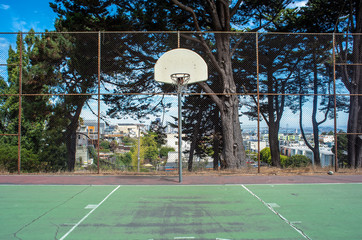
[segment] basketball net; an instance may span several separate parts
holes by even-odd
[[[174,73],[176,74],[171,74],[171,78],[174,84],[177,88],[177,93],[182,93],[184,89],[186,89],[188,82],[190,78],[190,74],[186,73]]]

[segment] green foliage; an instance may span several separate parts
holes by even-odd
[[[105,150],[110,150],[110,142],[108,141],[100,141],[100,149]]]
[[[349,165],[348,162],[348,157],[347,153],[348,145],[348,141],[347,134],[338,134],[337,137],[337,151],[338,163],[343,167],[345,167]],[[332,147],[332,151],[335,155],[335,145],[333,145]],[[341,131],[340,133],[342,133]]]
[[[167,157],[169,152],[175,151],[175,149],[171,147],[161,147],[160,150],[160,157]]]
[[[122,138],[122,141],[125,146],[130,146],[134,145],[137,141],[137,139],[131,138],[126,136]]]
[[[116,161],[117,165],[122,165],[129,166],[131,164],[132,160],[132,158],[131,153],[123,153],[125,154],[121,154],[117,155]]]
[[[157,148],[160,149],[162,145],[164,145],[166,142],[166,137],[167,137],[165,133],[166,129],[166,126],[162,126],[160,122],[158,121],[152,121],[150,127],[150,133],[152,132],[154,136],[154,138],[157,144]]]
[[[149,132],[148,134],[141,138],[141,145],[143,149],[143,159],[146,159],[154,165],[157,164],[157,160],[159,159],[159,152],[157,146],[156,136],[158,136],[157,134],[153,132]]]
[[[288,159],[289,157],[288,156],[280,155],[280,163],[282,168],[285,168],[287,165]]]
[[[311,162],[311,160],[307,157],[303,155],[296,155],[289,157],[285,159],[285,157],[284,156],[282,161],[281,159],[281,165],[284,169],[285,168],[292,167],[290,168],[299,167],[304,167],[308,166]]]
[[[261,162],[268,163],[266,164],[272,165],[271,156],[271,152],[269,147],[265,148],[260,151],[260,158]]]
[[[1,168],[10,172],[14,172],[18,171],[18,148],[17,146],[5,145],[0,145],[0,168]],[[24,148],[22,149],[21,150],[21,170],[25,172],[36,172],[42,170],[42,167],[39,161],[38,155],[33,153],[29,150],[28,150]]]

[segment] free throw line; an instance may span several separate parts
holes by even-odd
[[[299,229],[295,226],[287,219],[283,216],[267,203],[264,201],[250,190],[246,187],[243,185],[241,185],[243,188],[256,198],[261,202],[270,210],[275,214],[278,216],[286,223],[300,234],[306,239],[311,240],[303,231]]]
[[[87,214],[77,223],[64,235],[58,240],[63,240],[78,226],[94,211],[105,201],[119,188],[120,188],[121,185],[118,185],[115,189],[104,198],[100,203]]]

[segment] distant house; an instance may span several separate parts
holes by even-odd
[[[286,156],[303,155],[311,159],[312,161],[313,166],[314,164],[314,158],[313,153],[308,147],[304,146],[281,146],[281,154]],[[320,150],[320,154],[321,166],[323,167],[328,166],[332,166],[334,163],[334,155],[330,149],[325,148],[321,148]]]
[[[125,123],[127,124],[117,124],[116,127],[115,132],[116,134],[120,134],[122,136],[127,136],[132,138],[136,138],[138,137],[138,133],[139,125],[137,124],[129,124]]]
[[[248,140],[244,141],[244,143],[246,150],[250,150],[252,152],[258,152],[258,140]],[[260,141],[260,150],[265,149],[263,148],[269,147],[269,143],[266,141]]]

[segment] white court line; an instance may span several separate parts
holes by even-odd
[[[64,235],[58,240],[64,240],[75,228],[79,225],[94,211],[105,201],[119,188],[120,188],[121,185],[118,185],[115,189],[104,198],[100,203],[87,214],[77,223]]]
[[[268,204],[259,197],[246,187],[244,185],[240,185],[247,191],[261,202],[267,207],[275,214],[278,216],[291,227],[304,237],[306,239],[311,240],[304,232],[296,227],[287,219],[278,212],[275,210]]]
[[[195,237],[174,237],[175,240],[180,239],[195,239]]]

